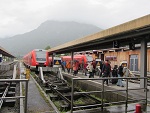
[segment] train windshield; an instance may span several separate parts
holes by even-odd
[[[46,61],[46,51],[36,51],[36,60],[39,61]]]

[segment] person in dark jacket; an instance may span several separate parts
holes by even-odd
[[[118,67],[119,66],[115,65],[112,71],[112,77],[118,77]],[[113,79],[111,80],[112,84],[115,84],[119,81],[117,79]]]
[[[118,78],[123,77],[123,65],[121,64],[118,69]],[[122,82],[122,79],[118,79],[117,86],[125,87],[124,86]]]
[[[110,75],[111,70],[111,66],[110,63],[112,63],[108,60],[107,59],[103,66],[102,71],[103,78],[104,77],[109,77]],[[108,85],[108,79],[105,79],[104,82],[106,81],[107,87]]]
[[[100,60],[100,68],[101,72],[100,73],[100,77],[102,77],[102,70],[104,63],[103,59],[101,62]]]
[[[93,77],[96,73],[96,61],[94,59],[92,62],[93,68],[93,72],[92,70],[93,73]]]
[[[118,73],[122,78],[123,74],[123,65],[121,64],[118,69]]]

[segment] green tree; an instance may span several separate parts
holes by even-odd
[[[48,46],[44,49],[47,50],[51,48],[52,47]]]

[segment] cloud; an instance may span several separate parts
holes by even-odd
[[[58,0],[1,0],[0,3],[0,37],[5,37],[23,33],[28,32],[36,28],[42,23],[47,20],[71,21],[76,21],[78,22],[92,24],[104,29],[123,23],[140,17],[149,14],[150,8],[150,1],[146,0],[110,0]]]

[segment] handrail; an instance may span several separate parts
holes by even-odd
[[[0,97],[1,100],[8,99],[14,99],[21,98],[25,98],[25,106],[24,104],[25,108],[24,109],[25,113],[27,113],[27,101],[28,87],[28,81],[30,80],[26,79],[0,79],[0,82],[25,82],[26,83],[25,90],[25,96],[19,95],[21,96],[7,97],[2,96],[4,97]]]
[[[0,109],[1,109],[3,102],[3,97],[4,99],[8,91],[9,85],[8,85],[5,90],[0,101]]]
[[[126,91],[126,99],[125,101],[111,102],[117,104],[121,103],[125,103],[125,112],[127,112],[128,102],[134,102],[140,100],[145,100],[145,104],[147,105],[147,82],[144,84],[146,84],[144,88],[135,88],[137,89],[133,88],[129,88],[128,85],[129,79],[144,79],[144,81],[147,81],[147,77],[119,77],[121,78],[115,77],[106,77],[104,78],[72,78],[72,83],[71,98],[71,113],[73,113],[73,109],[77,107],[75,107],[73,107],[74,103],[73,105],[74,96],[73,98],[74,94],[78,94],[87,93],[87,94],[96,93],[100,92],[101,94],[101,105],[100,103],[101,107],[101,108],[103,112],[103,108],[106,103],[104,101],[104,93],[107,92]],[[74,89],[75,81],[79,81],[77,80],[91,80],[89,81],[94,80],[102,80],[102,91],[96,91],[80,92],[74,92]],[[126,79],[126,89],[118,90],[105,90],[104,84],[104,80],[106,79],[110,80],[111,79]],[[130,93],[127,91],[132,90],[140,90],[143,89],[145,90],[145,94],[146,94],[144,99],[128,100],[128,95],[129,97],[128,93]],[[78,106],[78,107],[82,107],[83,106]]]

